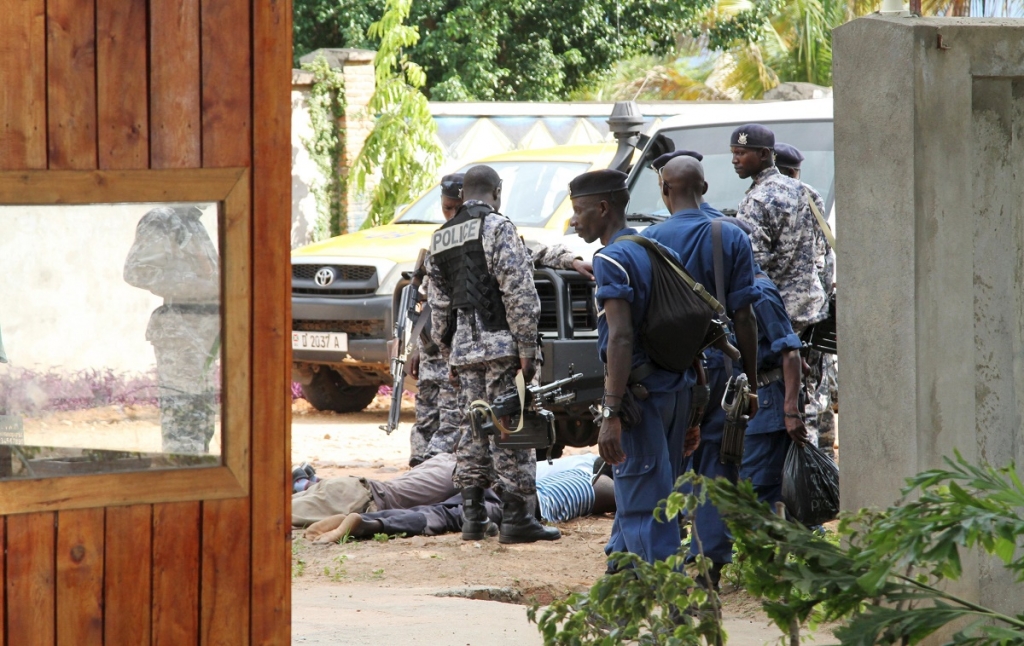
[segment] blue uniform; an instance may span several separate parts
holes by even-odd
[[[700,209],[683,210],[662,223],[647,228],[643,233],[676,252],[693,278],[717,297],[713,258],[712,219],[702,205]],[[739,474],[736,465],[724,465],[719,458],[725,415],[720,405],[728,379],[721,351],[709,351],[706,363],[706,372],[711,393],[701,424],[701,442],[694,454],[687,458],[684,467],[708,478],[724,477],[735,483]],[[754,302],[758,296],[754,284],[754,264],[751,246],[747,235],[735,225],[722,225],[723,275],[726,309],[730,316],[737,310]],[[717,564],[731,562],[732,542],[726,526],[714,505],[707,501],[694,512],[693,526],[698,539],[691,541],[691,556],[701,552]],[[739,366],[734,366],[734,374],[740,373]]]
[[[791,441],[785,429],[784,405],[785,383],[780,379],[758,389],[759,412],[749,424],[746,431],[743,463],[740,472],[741,477],[751,480],[761,500],[774,504],[781,499],[781,486],[784,461]],[[782,363],[782,353],[792,350],[800,350],[801,344],[800,339],[794,332],[781,295],[772,281],[762,274],[756,281],[759,297],[754,306],[758,324],[758,373],[763,374],[781,367]]]
[[[654,508],[672,492],[675,480],[681,473],[686,418],[689,410],[690,392],[696,377],[690,372],[684,374],[657,370],[641,382],[650,393],[648,399],[640,403],[643,420],[636,426],[622,429],[622,446],[627,460],[613,468],[616,505],[616,514],[606,553],[629,551],[649,562],[662,560],[678,551],[681,540],[677,522],[656,522],[653,516]],[[639,331],[650,297],[652,269],[648,253],[640,244],[625,241],[615,242],[621,235],[637,233],[632,229],[625,229],[614,234],[610,244],[594,254],[593,265],[597,286],[599,355],[606,363],[609,330],[604,314],[604,303],[609,299],[620,299],[629,302],[634,333],[632,368],[649,361],[639,342]]]

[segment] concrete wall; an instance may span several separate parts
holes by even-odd
[[[138,220],[156,204],[106,205],[82,206],[0,207],[0,327],[10,364],[0,369],[25,368],[40,371],[55,370],[68,372],[109,368],[117,372],[146,373],[155,367],[155,354],[145,335],[151,312],[163,304],[163,299],[126,283],[123,277],[125,260],[132,245]],[[213,242],[217,243],[216,211],[208,208],[202,221]]]
[[[834,31],[834,99],[837,201],[844,216],[839,246],[839,330],[843,395],[842,500],[845,509],[893,504],[906,477],[940,464],[957,449],[969,460],[985,460],[1000,466],[1012,459],[1024,466],[1024,260],[1024,28],[1013,20],[931,19],[871,16],[848,23]],[[988,606],[1014,613],[1024,612],[1024,596],[1001,565],[982,557],[968,557],[960,592]]]

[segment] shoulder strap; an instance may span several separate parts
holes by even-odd
[[[829,244],[833,250],[836,248],[836,244],[835,237],[827,222],[818,208],[810,192],[805,187],[804,192],[812,211],[815,216],[818,223]]]
[[[679,275],[684,281],[714,312],[720,316],[724,315],[725,311],[724,307],[706,290],[704,286],[694,280],[677,261],[666,254],[660,246],[650,239],[642,236],[632,235],[624,235],[616,239],[637,243],[644,247],[648,252],[656,255]]]
[[[713,249],[713,262],[716,286],[716,293],[719,301],[723,303],[726,301],[724,274],[724,255],[722,237],[722,222],[718,219],[713,219],[711,224]],[[727,354],[723,353],[725,370],[727,378],[731,378],[733,371],[732,359]],[[729,322],[727,315],[724,315],[725,323]]]

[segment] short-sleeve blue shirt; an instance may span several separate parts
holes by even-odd
[[[636,229],[626,228],[614,234],[609,244],[595,253],[593,260],[593,269],[597,286],[596,297],[598,308],[598,347],[601,360],[607,364],[607,351],[609,332],[604,312],[604,302],[609,299],[621,299],[629,302],[634,335],[632,366],[634,368],[648,362],[649,358],[642,348],[639,337],[640,328],[646,314],[651,292],[652,270],[651,262],[646,249],[637,243],[625,241],[615,242],[622,235],[637,235]],[[650,392],[675,392],[691,386],[695,379],[691,370],[684,374],[661,370],[657,370],[642,382]]]
[[[757,277],[755,284],[759,298],[753,305],[758,324],[758,374],[781,367],[782,361],[781,356],[783,352],[800,349],[801,342],[798,336],[794,333],[781,296],[773,282],[764,275]],[[784,410],[785,385],[783,379],[769,384],[758,390],[759,409],[757,415],[748,423],[747,434],[755,434],[775,432],[785,429]]]

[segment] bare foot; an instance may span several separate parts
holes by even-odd
[[[314,541],[323,535],[337,529],[348,516],[345,514],[338,514],[324,519],[309,526],[304,533],[304,537],[308,540]]]

